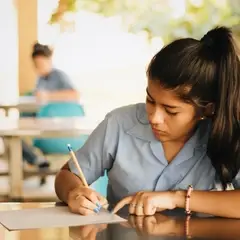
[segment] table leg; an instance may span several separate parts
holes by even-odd
[[[9,197],[16,200],[21,199],[22,195],[23,185],[23,169],[22,150],[22,143],[20,137],[13,137],[9,138],[9,166],[10,186],[10,190]]]
[[[9,112],[10,108],[6,107],[8,108],[3,109],[5,113],[5,117],[8,117],[9,116]]]

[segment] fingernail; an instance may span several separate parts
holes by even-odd
[[[98,203],[96,203],[96,204],[99,210],[102,206]]]
[[[94,211],[95,213],[99,213],[99,209],[97,208],[95,208]]]

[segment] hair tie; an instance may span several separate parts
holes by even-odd
[[[211,47],[214,45],[214,42],[212,38],[207,34],[205,34],[201,39],[200,41],[206,45],[206,46]]]

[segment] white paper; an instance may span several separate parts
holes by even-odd
[[[0,223],[6,228],[11,231],[12,230],[34,229],[41,228],[52,228],[74,226],[81,226],[91,224],[114,223],[122,222],[126,220],[114,214],[109,213],[107,210],[103,209],[97,214],[87,216],[83,216],[69,212],[68,207],[64,206],[57,206],[57,207],[30,209],[5,211],[0,212]]]

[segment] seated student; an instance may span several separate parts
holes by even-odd
[[[152,58],[147,71],[148,82],[146,104],[139,104],[122,107],[111,112],[93,132],[83,147],[77,151],[76,156],[87,180],[88,184],[92,183],[107,171],[109,179],[107,200],[109,204],[117,204],[113,212],[117,212],[122,207],[129,204],[129,213],[139,215],[152,215],[156,212],[168,209],[180,208],[224,217],[240,218],[240,191],[209,191],[216,189],[216,182],[221,182],[224,189],[231,184],[236,188],[240,188],[240,182],[237,176],[240,166],[240,62],[237,55],[231,31],[223,26],[210,31],[200,40],[189,38],[176,40],[163,48]],[[105,205],[104,198],[90,188],[84,187],[79,177],[74,174],[78,173],[74,163],[70,160],[60,171],[56,177],[55,188],[58,197],[69,205],[70,211],[85,215],[100,211],[97,205]]]
[[[52,59],[52,50],[48,46],[37,43],[33,45],[32,59],[38,75],[38,79],[34,93],[40,102],[63,101],[78,101],[79,97],[79,94],[77,90],[75,90],[69,78],[63,71],[53,68]],[[49,162],[42,158],[37,156],[32,149],[27,143],[23,142],[23,158],[31,165],[37,165],[41,168],[49,167]]]
[[[74,87],[66,73],[60,70],[53,67],[52,60],[52,51],[47,45],[43,45],[36,43],[33,47],[32,57],[35,68],[38,75],[38,79],[36,84],[35,93],[37,97],[45,101],[69,101],[73,100],[78,101],[79,99],[79,93]]]

